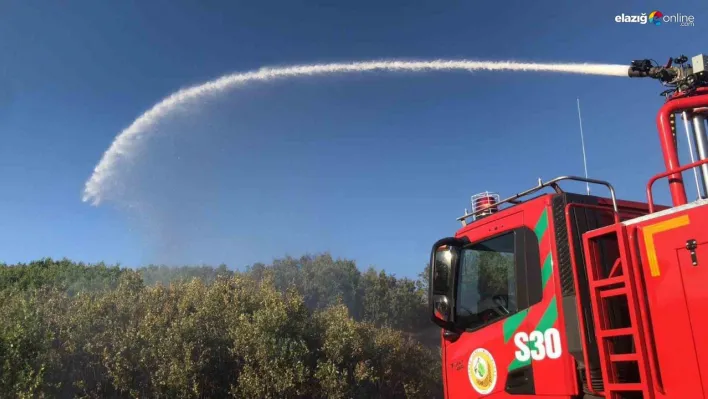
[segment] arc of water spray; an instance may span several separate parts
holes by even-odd
[[[373,71],[410,72],[439,71],[476,71],[480,70],[497,71],[525,71],[550,72],[627,77],[627,66],[606,64],[570,63],[524,63],[509,61],[434,60],[426,61],[375,61],[287,66],[278,68],[263,68],[252,71],[227,75],[205,83],[182,89],[168,96],[140,116],[130,125],[118,134],[94,169],[90,178],[86,181],[82,200],[97,205],[103,200],[104,189],[114,175],[121,157],[125,158],[130,157],[139,138],[150,131],[151,127],[189,101],[197,101],[204,97],[254,82],[261,82],[284,78],[304,77],[309,76]]]

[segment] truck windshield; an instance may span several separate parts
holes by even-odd
[[[458,285],[457,296],[455,305],[456,321],[468,329],[476,329],[495,321],[517,311],[516,292],[516,284],[514,252],[514,233],[512,232],[473,245],[462,250],[461,265],[458,277]]]

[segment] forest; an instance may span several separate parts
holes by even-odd
[[[256,263],[236,272],[224,265],[172,267],[154,265],[136,268],[45,259],[26,264],[0,265],[0,392],[4,397],[23,398],[69,397],[86,398],[223,398],[442,398],[439,330],[430,320],[426,311],[427,266],[422,266],[417,279],[401,278],[373,268],[361,271],[353,260],[335,258],[325,253],[277,259],[270,264]]]

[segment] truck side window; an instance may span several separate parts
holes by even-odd
[[[462,250],[457,288],[457,297],[455,303],[455,321],[467,329],[476,329],[512,314],[518,311],[515,251],[515,236],[513,231],[467,247]]]

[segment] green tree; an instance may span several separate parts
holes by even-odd
[[[244,397],[285,398],[375,397],[428,398],[440,396],[440,355],[399,329],[418,331],[416,310],[421,305],[416,282],[372,270],[360,274],[352,261],[335,259],[326,254],[274,261],[273,266],[257,265],[242,273],[230,272],[227,268],[187,267],[169,271],[157,266],[135,270],[48,260],[19,265],[0,265],[3,287],[0,291],[0,389],[8,397],[163,398]],[[352,317],[352,308],[361,308],[367,321]]]

